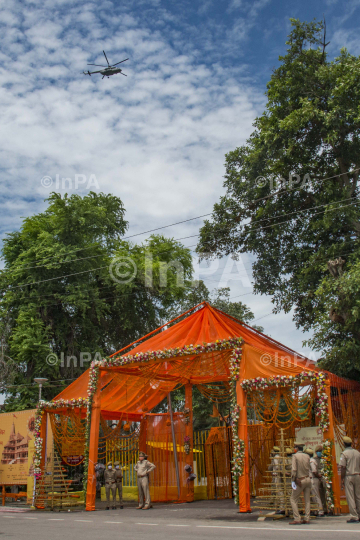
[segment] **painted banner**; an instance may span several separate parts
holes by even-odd
[[[318,427],[306,427],[304,428],[295,428],[296,441],[302,442],[306,447],[314,450],[317,445],[321,445],[323,442],[322,430]],[[342,450],[335,435],[335,447],[336,461],[338,465],[339,463]],[[345,426],[341,425],[340,427],[344,433],[345,431]]]
[[[0,414],[0,484],[13,484],[22,485],[27,484],[28,476],[31,476],[32,460],[29,462],[29,442],[34,440],[35,410],[27,410],[18,412],[4,413]]]
[[[306,448],[310,448],[313,450],[318,445],[322,445],[323,439],[322,430],[318,427],[306,427],[302,428],[295,428],[295,432],[296,442],[300,442],[304,444]]]
[[[65,464],[72,466],[76,466],[82,463],[84,459],[84,441],[75,442],[71,441],[72,442],[62,442],[62,459]]]

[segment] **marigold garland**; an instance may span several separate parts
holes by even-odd
[[[239,477],[244,475],[245,441],[238,438],[240,409],[237,403],[236,392],[236,383],[239,379],[242,351],[239,346],[243,342],[242,338],[230,338],[226,340],[218,340],[213,343],[207,343],[195,346],[191,345],[157,351],[152,351],[114,358],[108,358],[92,362],[89,372],[88,397],[69,400],[61,400],[50,402],[40,401],[35,417],[35,436],[34,471],[37,478],[41,475],[40,463],[43,443],[40,433],[42,417],[45,410],[53,410],[67,408],[86,408],[84,479],[87,479],[88,471],[91,417],[93,401],[97,387],[101,368],[117,367],[135,363],[142,363],[154,360],[160,360],[177,357],[202,354],[214,351],[233,349],[230,362],[232,435],[233,439],[233,458],[232,462],[233,484],[233,490],[235,501],[238,505],[239,499]],[[316,384],[318,389],[318,397],[316,403],[316,413],[320,418],[319,427],[325,432],[329,426],[328,398],[326,392],[325,375],[321,372],[304,372],[293,376],[276,376],[268,379],[260,378],[245,380],[240,384],[245,391],[262,390],[273,387],[297,386],[308,380]],[[329,510],[334,508],[332,481],[333,476],[331,454],[331,441],[325,440],[322,459],[323,473],[327,486],[327,498]],[[86,480],[84,486],[85,498],[87,487]]]
[[[326,375],[322,372],[308,372],[304,371],[294,376],[277,376],[266,379],[264,378],[257,378],[249,380],[244,380],[241,384],[242,388],[247,392],[255,390],[262,390],[270,388],[289,387],[293,387],[298,386],[303,383],[309,381],[317,385],[317,399],[315,405],[315,414],[320,417],[319,426],[323,432],[329,429],[330,423],[328,405],[328,397],[326,391]],[[323,445],[323,454],[321,461],[323,468],[323,475],[326,481],[326,494],[328,509],[333,511],[334,507],[334,498],[332,485],[333,471],[331,451],[333,442],[327,439]]]
[[[315,404],[315,414],[320,417],[319,426],[323,431],[327,431],[330,425],[328,406],[328,397],[326,391],[326,378],[324,372],[307,372],[305,371],[293,376],[283,376],[281,375],[268,378],[256,378],[248,380],[244,380],[241,384],[242,388],[246,391],[261,390],[272,388],[287,387],[293,387],[298,386],[308,381],[317,385],[317,398]]]
[[[79,398],[68,400],[61,399],[59,400],[50,402],[44,401],[39,402],[35,415],[34,438],[34,476],[38,479],[41,475],[41,461],[43,444],[43,440],[41,436],[41,428],[42,418],[45,410],[50,410],[55,411],[59,409],[69,408],[73,409],[78,408],[83,408],[88,406],[88,398]]]
[[[38,406],[35,417],[35,453],[34,457],[35,473],[37,477],[41,476],[41,471],[40,466],[43,441],[40,435],[41,420],[44,410],[54,410],[68,407],[75,408],[77,407],[86,408],[85,446],[84,455],[84,479],[87,479],[88,472],[89,454],[91,415],[93,400],[97,387],[100,372],[100,368],[107,368],[123,366],[129,364],[147,362],[151,360],[159,360],[177,357],[202,354],[220,350],[233,349],[242,342],[242,338],[228,338],[230,339],[218,340],[212,343],[206,343],[194,346],[191,344],[180,348],[168,349],[147,352],[113,358],[106,358],[99,361],[93,361],[89,369],[88,398],[83,398],[68,400],[60,400],[49,402],[41,401]],[[85,480],[84,485],[84,492],[86,498],[87,483]]]

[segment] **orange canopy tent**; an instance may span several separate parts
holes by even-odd
[[[109,360],[98,366],[98,378],[93,383],[91,367],[52,401],[58,404],[57,412],[66,414],[68,400],[86,399],[93,392],[90,414],[91,418],[88,470],[87,497],[87,510],[95,510],[94,464],[97,459],[97,450],[100,414],[107,419],[126,418],[130,420],[139,420],[165,398],[170,391],[181,383],[188,389],[197,384],[206,384],[219,381],[228,381],[231,377],[231,358],[241,339],[242,355],[236,393],[240,413],[238,425],[240,440],[247,441],[246,395],[239,383],[245,379],[266,378],[281,375],[293,376],[304,372],[319,371],[315,363],[282,344],[204,302],[114,354]],[[246,444],[244,473],[240,479],[239,497],[240,511],[250,511],[249,468]],[[334,438],[332,422],[327,437]],[[191,405],[191,394],[186,393],[187,405]],[[45,413],[53,409],[53,405],[43,408]],[[85,415],[85,408],[80,407],[79,412]],[[337,377],[328,374],[329,379]],[[329,401],[331,410],[330,390]]]
[[[309,368],[316,369],[315,364],[311,361],[285,346],[249,326],[214,308],[205,302],[199,305],[197,310],[174,324],[165,328],[154,330],[147,339],[143,338],[127,354],[123,349],[112,355],[112,358],[133,356],[139,353],[169,349],[181,348],[191,345],[196,346],[236,337],[245,340],[242,346],[244,378],[265,377],[278,374],[294,374]],[[180,381],[193,384],[229,380],[229,358],[232,350],[213,353],[202,354],[201,362],[194,356],[165,363],[155,375],[150,368],[158,362],[153,360],[146,364],[133,364],[102,371],[99,383],[101,390],[101,413],[104,418],[117,418],[125,412],[131,420],[140,419],[145,410],[152,410]],[[53,400],[87,398],[89,379],[89,368]]]

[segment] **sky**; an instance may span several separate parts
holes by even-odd
[[[264,109],[266,84],[284,51],[291,17],[306,20],[326,18],[330,54],[335,56],[344,45],[354,54],[360,54],[359,21],[360,1],[328,1],[230,0],[177,1],[151,0],[104,1],[30,0],[26,2],[0,0],[0,238],[20,227],[23,218],[44,210],[51,191],[85,194],[91,190],[117,195],[123,200],[129,225],[128,235],[138,235],[132,240],[141,242],[149,235],[145,231],[210,213],[214,204],[224,192],[223,183],[225,154],[244,143],[251,133],[254,120]],[[226,259],[199,267],[194,257],[198,275],[211,288],[229,286],[232,299],[246,302],[267,334],[296,350],[316,358],[301,342],[310,336],[296,329],[290,313],[272,314],[271,297],[252,294],[251,255],[244,254],[237,262]],[[164,234],[178,239],[194,251],[203,217],[165,229]],[[104,64],[103,49],[112,63],[129,58],[121,67],[126,75],[102,79],[100,75],[84,76],[88,63]]]

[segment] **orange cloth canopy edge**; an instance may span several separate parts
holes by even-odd
[[[236,337],[243,338],[243,359],[242,374],[244,378],[269,377],[277,375],[294,375],[304,370],[317,371],[318,369],[314,362],[236,319],[211,306],[206,302],[199,305],[199,309],[170,326],[165,325],[153,331],[148,339],[142,337],[143,341],[130,351],[121,356],[125,358],[139,353],[169,349],[191,345],[195,346]],[[162,381],[156,384],[141,379],[134,363],[123,367],[115,367],[100,371],[101,409],[103,416],[111,418],[111,413],[123,414],[131,414],[133,418],[144,413],[144,408],[149,411],[165,398],[168,392],[178,384],[170,380]],[[88,370],[59,394],[54,400],[87,397],[87,390],[89,378]],[[342,381],[359,387],[358,383],[346,380],[329,373],[330,382]],[[191,382],[210,382],[199,370],[199,377],[194,376]],[[228,364],[229,351],[211,353],[220,357]],[[179,377],[182,372],[181,362],[185,364],[196,357],[179,358]],[[115,353],[112,357],[121,355]]]

